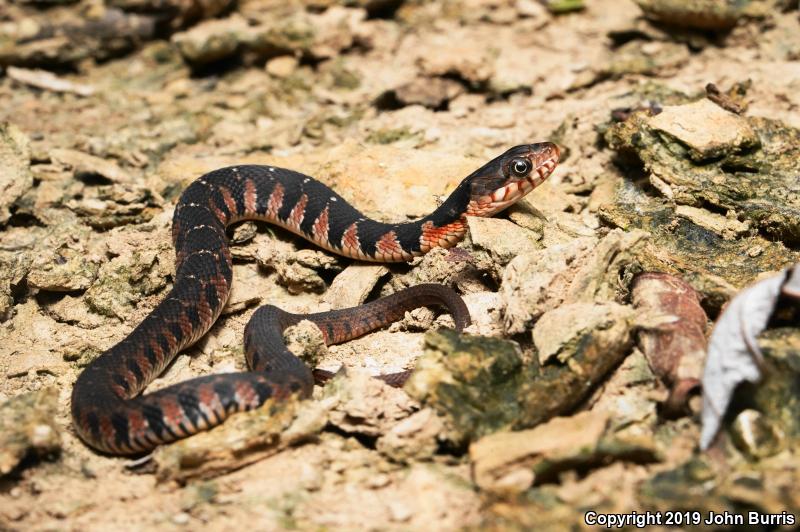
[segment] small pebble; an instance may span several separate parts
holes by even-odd
[[[303,488],[308,491],[317,491],[322,487],[323,479],[321,467],[310,464],[303,464],[300,473],[300,483]]]
[[[172,522],[177,525],[184,525],[189,523],[190,517],[186,512],[181,512],[174,515],[172,519]]]
[[[370,477],[367,482],[368,487],[375,489],[385,487],[391,483],[391,479],[389,475],[383,474],[377,474]]]
[[[756,257],[762,254],[763,250],[764,249],[760,246],[757,245],[752,247],[747,250],[747,253],[749,257]]]
[[[41,446],[46,445],[48,441],[52,439],[53,435],[53,430],[51,426],[45,425],[38,425],[34,428],[31,440],[34,446]]]
[[[405,504],[398,501],[389,503],[388,507],[390,515],[390,520],[396,522],[405,522],[409,520],[412,516],[412,510]]]
[[[280,56],[267,61],[265,68],[268,73],[278,78],[285,78],[291,75],[296,69],[298,65],[298,60],[291,56]]]

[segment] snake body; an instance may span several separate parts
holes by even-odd
[[[267,221],[293,231],[326,250],[359,260],[382,262],[404,262],[436,247],[451,248],[466,232],[466,216],[489,216],[503,209],[540,184],[555,168],[560,152],[551,142],[514,147],[466,177],[437,210],[415,222],[392,224],[369,219],[323,183],[297,172],[272,166],[234,166],[215,170],[195,180],[182,194],[174,211],[172,233],[176,254],[174,285],[166,297],[127,337],[91,362],[78,377],[73,389],[71,407],[75,431],[91,447],[110,454],[137,454],[220,424],[232,413],[254,409],[269,399],[279,400],[294,394],[308,398],[313,388],[315,374],[287,349],[282,338],[283,329],[307,318],[319,326],[328,345],[349,340],[401,318],[405,311],[425,305],[441,304],[449,308],[459,330],[469,323],[469,314],[461,298],[448,287],[432,284],[419,285],[354,308],[306,315],[291,314],[269,305],[257,309],[246,328],[243,342],[250,371],[202,376],[140,396],[145,387],[164,370],[176,354],[205,335],[220,314],[229,296],[232,282],[232,259],[225,231],[230,224],[246,219]]]

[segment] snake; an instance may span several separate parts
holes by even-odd
[[[216,426],[235,413],[255,409],[269,400],[281,401],[295,395],[304,400],[312,395],[315,373],[288,349],[283,338],[284,329],[308,319],[319,327],[327,345],[345,342],[402,318],[405,312],[422,306],[439,305],[448,308],[459,331],[470,324],[470,313],[460,296],[446,285],[420,284],[352,308],[308,314],[291,314],[269,304],[257,309],[244,329],[244,350],[249,371],[200,376],[143,394],[149,383],[159,376],[176,355],[202,337],[220,316],[232,288],[233,264],[226,228],[242,220],[265,221],[288,230],[328,251],[363,262],[407,262],[436,248],[449,248],[457,244],[467,233],[467,216],[489,217],[503,210],[541,184],[559,163],[559,148],[549,141],[513,147],[468,175],[431,214],[410,222],[387,223],[368,218],[325,184],[311,177],[292,170],[266,165],[239,165],[214,170],[196,179],[183,191],[175,207],[172,224],[172,237],[176,258],[172,287],[162,301],[123,339],[88,363],[76,380],[71,394],[71,412],[75,433],[91,448],[110,455],[136,455]]]

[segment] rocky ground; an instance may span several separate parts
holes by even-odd
[[[800,514],[798,443],[798,333],[786,319],[762,339],[770,379],[749,391],[708,453],[699,451],[699,382],[708,331],[725,303],[741,288],[800,259],[800,18],[796,1],[506,0],[185,0],[11,0],[0,9],[0,530],[177,529],[205,525],[212,529],[339,529],[582,528],[586,512],[690,510]],[[273,404],[137,460],[97,455],[78,441],[69,423],[69,397],[75,377],[90,360],[125,336],[164,297],[174,273],[169,224],[182,188],[205,171],[233,163],[270,163],[315,175],[374,218],[398,221],[426,214],[468,173],[512,145],[547,140],[562,146],[562,162],[550,180],[498,218],[470,220],[470,237],[453,251],[436,251],[409,265],[363,265],[330,255],[273,226],[245,222],[234,229],[234,291],[224,314],[206,337],[178,357],[151,389],[204,374],[243,369],[242,329],[257,306],[268,302],[295,312],[344,307],[421,282],[445,282],[463,294],[475,321],[463,337],[448,331],[449,315],[421,309],[384,331],[319,352],[324,369],[348,369],[308,401]],[[368,377],[411,367],[418,369],[402,391]]]

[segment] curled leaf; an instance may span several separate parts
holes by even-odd
[[[789,276],[782,288],[782,293],[793,298],[800,299],[800,263],[791,268],[790,271]]]
[[[664,406],[672,414],[678,414],[684,409],[690,393],[699,387],[706,350],[706,340],[705,333],[707,317],[700,304],[700,297],[692,287],[680,278],[664,273],[645,273],[638,276],[633,283],[632,300],[635,307],[640,313],[638,339],[640,347],[653,371],[670,389],[670,395]]]
[[[785,270],[780,274],[762,280],[749,287],[733,298],[717,322],[710,338],[707,358],[702,381],[703,393],[702,427],[700,445],[703,450],[707,449],[717,433],[736,386],[743,381],[756,382],[761,378],[760,366],[762,355],[755,337],[765,329],[782,290],[795,291],[800,283],[800,267],[796,266],[791,270]],[[792,277],[786,278],[790,271]]]

